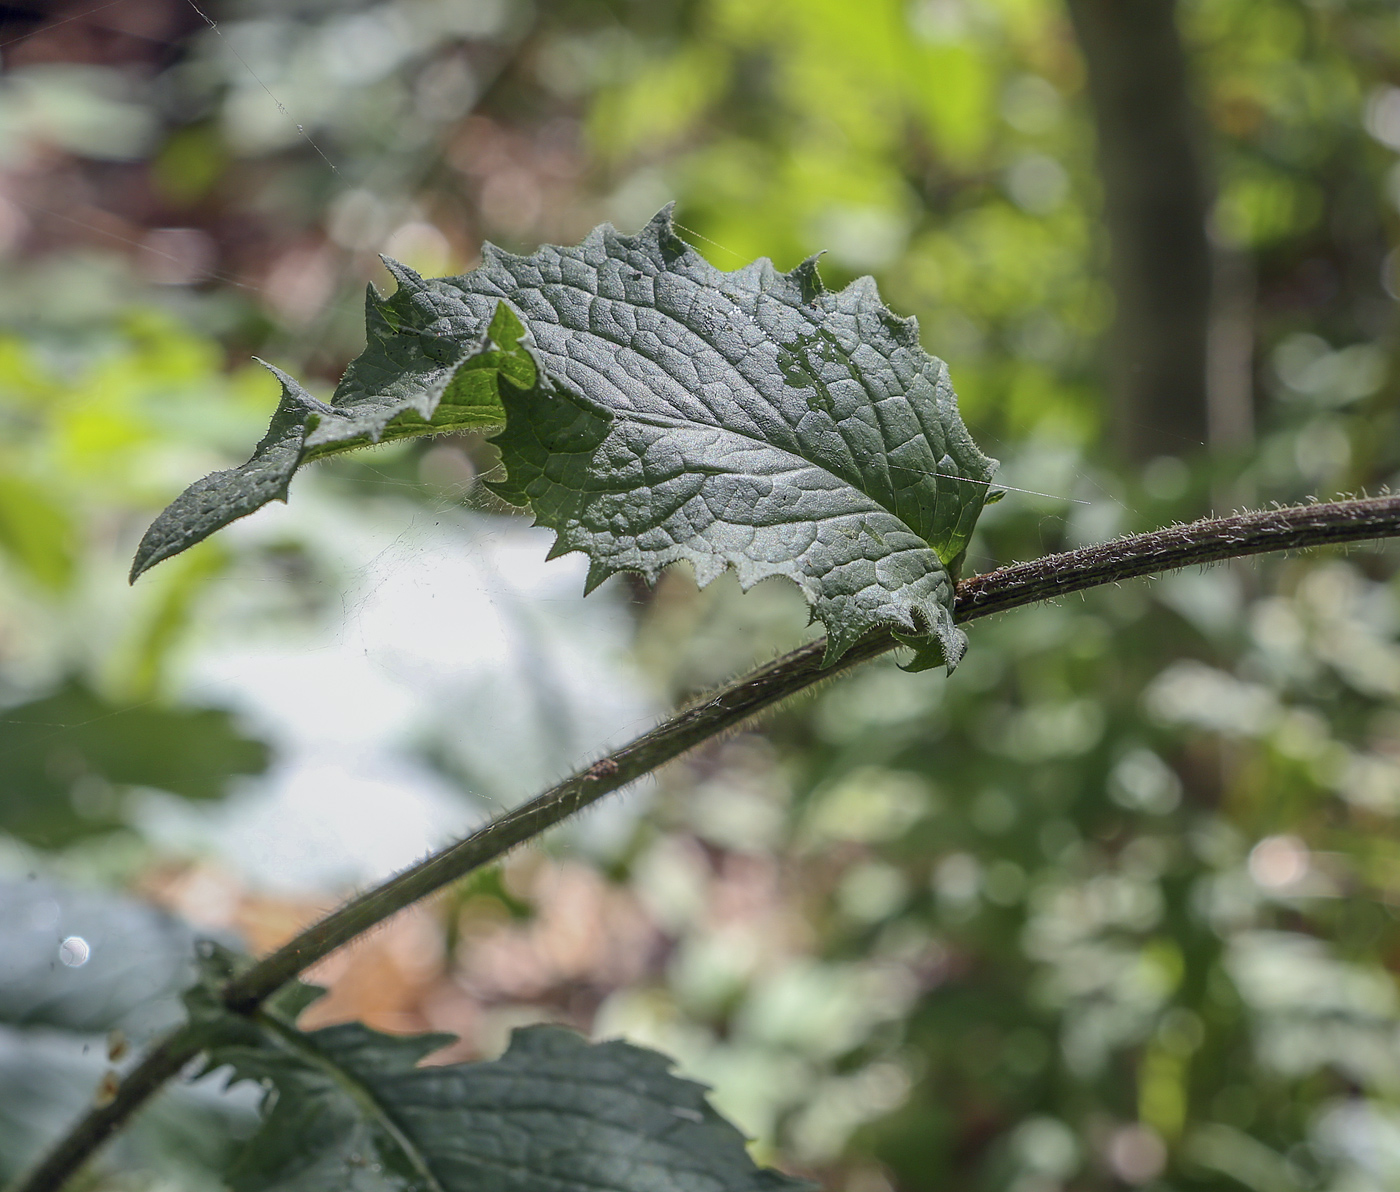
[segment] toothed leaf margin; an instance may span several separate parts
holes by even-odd
[[[234,1015],[218,1007],[217,986],[238,963],[228,952],[205,944],[202,981],[185,1001],[208,1039],[207,1070],[231,1069],[231,1080],[263,1083],[262,1124],[228,1173],[232,1192],[629,1192],[808,1192],[816,1186],[755,1165],[738,1130],[709,1106],[703,1086],[669,1074],[673,1062],[661,1054],[620,1041],[592,1044],[573,1031],[551,1025],[517,1028],[503,1057],[489,1062],[420,1066],[423,1059],[454,1040],[449,1035],[390,1036],[354,1023],[301,1032],[293,1020],[321,991],[295,983],[255,1016]]]
[[[388,299],[369,296],[369,348],[351,366],[328,408],[283,376],[284,398],[267,437],[249,464],[197,483],[154,524],[138,554],[134,574],[272,498],[284,498],[291,475],[306,459],[398,434],[429,433],[446,423],[444,407],[506,428],[496,437],[505,471],[493,490],[507,501],[532,506],[538,522],[557,531],[555,554],[578,550],[590,557],[589,587],[622,570],[652,579],[673,562],[690,562],[702,586],[732,567],[744,588],[776,574],[796,582],[828,632],[827,665],[874,629],[891,630],[915,650],[913,668],[957,664],[966,641],[952,619],[953,570],[986,500],[995,463],[979,451],[962,423],[945,365],[922,349],[915,320],[897,318],[884,306],[870,277],[828,292],[812,259],[783,274],[764,258],[731,274],[715,269],[677,235],[668,206],[634,237],[603,224],[576,247],[546,246],[526,257],[485,246],[481,267],[463,276],[429,281],[393,265],[400,289]]]

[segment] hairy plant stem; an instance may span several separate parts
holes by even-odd
[[[232,979],[222,989],[222,1000],[229,1011],[251,1015],[277,990],[320,959],[415,902],[490,862],[610,793],[816,683],[898,647],[898,642],[886,632],[859,641],[836,665],[821,669],[824,641],[812,642],[730,683],[568,779],[370,891],[356,897]],[[1180,525],[1003,568],[962,581],[955,592],[955,619],[963,622],[1078,591],[1182,567],[1267,552],[1400,536],[1400,495],[1260,511]],[[113,1101],[91,1110],[11,1192],[56,1192],[136,1109],[201,1051],[200,1036],[187,1025],[167,1036],[121,1081]]]

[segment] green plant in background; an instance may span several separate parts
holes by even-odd
[[[345,3],[306,7],[234,1],[209,8],[230,41],[337,164],[337,179],[213,34],[160,80],[160,96],[125,90],[126,135],[79,136],[100,111],[98,84],[8,68],[6,135],[48,98],[69,152],[120,153],[136,114],[148,119],[153,183],[172,205],[140,219],[202,227],[219,239],[221,272],[268,288],[176,287],[156,294],[177,312],[187,386],[140,335],[109,331],[111,387],[72,352],[137,285],[109,263],[19,257],[0,305],[17,334],[4,400],[62,437],[16,438],[4,464],[17,492],[4,535],[7,703],[43,704],[75,673],[113,709],[171,692],[172,646],[247,557],[238,537],[201,547],[118,599],[118,550],[185,480],[247,451],[251,400],[224,389],[221,345],[275,359],[303,377],[337,375],[360,335],[354,302],[308,301],[319,268],[359,287],[366,250],[385,248],[426,273],[471,260],[479,234],[526,252],[541,239],[572,241],[604,216],[630,229],[676,193],[689,238],[728,269],[766,251],[789,266],[819,248],[833,286],[867,270],[951,367],[970,430],[1021,492],[983,511],[964,573],[1231,508],[1394,485],[1393,309],[1395,20],[1384,2],[1176,4],[1206,167],[1171,188],[1219,253],[1210,316],[1215,424],[1195,401],[1189,434],[1168,424],[1131,446],[1123,374],[1105,392],[1099,336],[1129,304],[1099,242],[1108,171],[1131,177],[1133,128],[1097,170],[1112,91],[1095,90],[1090,4],[540,3],[532,25],[518,6]],[[674,953],[577,1021],[659,1047],[716,1088],[716,1104],[760,1140],[755,1153],[854,1189],[1115,1187],[1119,1181],[1207,1188],[1392,1187],[1396,780],[1394,579],[1387,555],[1358,550],[1185,573],[983,621],[954,681],[910,680],[885,656],[771,714],[763,728],[669,770],[638,834],[607,861],[608,880],[655,914]],[[640,654],[678,702],[796,641],[801,602],[766,584],[739,601],[726,581],[695,594],[672,576],[637,613]],[[23,766],[91,840],[131,848],[130,805],[160,779]],[[782,914],[752,923],[721,922],[704,904],[747,865],[782,891]],[[366,480],[416,481],[423,441],[326,467],[344,500]],[[78,1109],[102,1073],[87,1069],[61,1109],[0,1147],[11,1169]],[[169,402],[130,439],[129,398]],[[69,874],[106,855],[87,845],[56,860]],[[1203,332],[1199,283],[1176,306]],[[100,977],[106,951],[58,977]],[[81,1022],[97,1053],[108,1022],[94,1013]],[[0,1097],[6,1124],[29,1097]],[[1133,324],[1160,346],[1166,322]],[[34,419],[57,392],[64,415]]]
[[[105,836],[129,824],[133,788],[155,788],[195,801],[221,798],[235,776],[261,773],[269,762],[266,748],[240,732],[226,712],[152,703],[169,640],[178,634],[191,603],[226,562],[218,549],[191,555],[121,630],[92,608],[102,583],[101,568],[83,537],[102,508],[110,516],[145,505],[162,486],[152,478],[190,458],[192,445],[170,414],[188,395],[214,387],[235,400],[205,428],[206,450],[214,450],[244,426],[237,403],[246,378],[225,379],[211,345],[154,311],[130,311],[113,325],[90,329],[86,344],[68,340],[61,351],[11,335],[0,348],[8,458],[0,489],[0,527],[15,613],[43,606],[46,616],[29,614],[34,631],[11,657],[6,677],[11,701],[0,735],[8,775],[0,799],[0,829],[23,842],[51,849]]]
[[[264,1083],[263,1125],[229,1170],[234,1186],[468,1188],[505,1180],[524,1190],[569,1183],[620,1188],[798,1186],[782,1175],[754,1168],[735,1132],[687,1085],[667,1076],[665,1058],[618,1043],[591,1046],[546,1027],[523,1031],[495,1063],[418,1069],[418,1060],[447,1041],[442,1035],[396,1041],[355,1024],[302,1032],[294,1022],[316,993],[294,983],[297,973],[398,911],[671,759],[833,672],[907,645],[917,668],[958,662],[964,642],[955,622],[1194,562],[1400,534],[1400,498],[1356,500],[1241,515],[1156,531],[954,582],[949,575],[987,498],[992,466],[966,435],[942,364],[921,351],[915,323],[894,318],[866,280],[829,294],[811,261],[784,276],[763,261],[734,275],[717,272],[677,238],[665,210],[636,238],[602,227],[578,249],[545,249],[529,259],[489,252],[480,272],[429,284],[399,267],[400,291],[389,301],[370,296],[371,344],[328,405],[283,375],[283,397],[268,434],[248,465],[197,482],[156,521],[140,548],[132,577],[278,495],[315,447],[359,446],[384,434],[430,434],[463,421],[503,421],[499,491],[527,501],[558,536],[556,550],[582,549],[591,557],[590,583],[627,568],[654,578],[668,561],[691,560],[702,583],[733,566],[744,583],[777,573],[798,582],[829,636],[739,679],[541,795],[344,906],[255,964],[202,944],[202,979],[186,997],[187,1017],[121,1079],[18,1187],[26,1192],[58,1188],[129,1116],[195,1057]],[[1131,795],[1150,800],[1165,781],[1145,753],[1118,776]],[[1181,1127],[1176,1089],[1145,1086],[1143,1118]],[[1158,1065],[1172,1075],[1199,1039],[1165,1040]],[[967,888],[945,859],[943,881]],[[1196,1140],[1207,1164],[1212,1134]]]

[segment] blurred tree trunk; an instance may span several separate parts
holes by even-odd
[[[1116,313],[1110,352],[1117,443],[1131,460],[1187,452],[1207,442],[1207,360],[1211,302],[1212,263],[1206,225],[1209,194],[1195,110],[1188,95],[1186,57],[1176,23],[1176,0],[1066,0],[1085,62],[1097,133]]]

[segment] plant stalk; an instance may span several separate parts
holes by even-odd
[[[824,640],[810,643],[731,682],[554,787],[366,893],[356,897],[226,983],[221,998],[230,1011],[251,1015],[277,990],[322,958],[410,905],[486,864],[609,794],[808,687],[898,647],[890,633],[880,632],[863,639],[835,664],[823,669]],[[956,588],[954,616],[960,623],[1078,591],[1188,566],[1261,553],[1400,536],[1400,495],[1259,511],[1176,526],[1009,566],[964,580]],[[11,1192],[56,1192],[124,1121],[201,1050],[196,1033],[187,1025],[166,1036],[120,1084],[114,1100],[89,1112]]]

